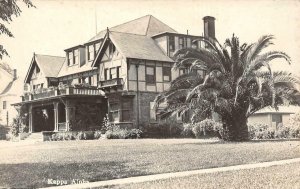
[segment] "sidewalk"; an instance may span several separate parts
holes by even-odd
[[[127,178],[110,180],[79,184],[71,185],[48,187],[48,189],[52,188],[59,189],[65,188],[66,189],[73,189],[94,188],[104,186],[118,185],[134,183],[138,183],[151,181],[171,178],[182,177],[190,176],[200,174],[208,173],[221,172],[246,169],[251,169],[264,167],[268,167],[276,165],[281,165],[293,163],[298,162],[300,162],[300,158],[296,158],[294,159],[280,160],[278,161],[266,162],[250,164],[246,164],[233,166],[204,169],[189,171],[180,172],[168,173],[152,175],[140,176]]]

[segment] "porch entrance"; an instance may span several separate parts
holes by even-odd
[[[48,105],[40,107],[35,107],[32,109],[32,113],[34,118],[32,121],[33,121],[33,126],[32,131],[34,132],[49,131],[53,131],[54,129],[54,109],[53,105]]]

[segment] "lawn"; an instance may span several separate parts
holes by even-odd
[[[168,189],[166,188],[179,189],[187,188],[191,189],[194,188],[217,189],[227,188],[234,189],[238,189],[242,188],[253,189],[263,188],[274,189],[293,189],[300,188],[300,163],[292,163],[294,164],[281,165],[264,168],[258,168],[254,169],[233,171],[213,173],[201,174],[193,176],[178,178],[174,178],[134,184],[112,186],[110,187],[104,187],[102,188],[119,189],[119,188],[126,189]]]
[[[218,167],[242,164],[269,161],[286,159],[300,157],[300,150],[299,141],[271,141],[257,142],[235,143],[213,142],[203,142],[203,140],[191,139],[142,139],[138,140],[109,140],[87,141],[40,142],[42,143],[23,145],[10,145],[0,146],[0,186],[5,187],[43,187],[50,186],[47,182],[48,179],[58,179],[62,180],[83,179],[90,182],[110,179],[170,172],[192,170],[205,168]]]

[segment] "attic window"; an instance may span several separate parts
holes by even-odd
[[[39,73],[40,71],[39,67],[37,65],[36,69],[36,73]]]
[[[110,56],[114,54],[115,50],[116,50],[114,45],[111,43],[110,42],[109,49],[109,54]]]
[[[79,50],[77,49],[75,50],[74,51],[74,64],[78,64],[79,60]]]

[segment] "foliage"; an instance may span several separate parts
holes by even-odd
[[[164,123],[154,124],[150,124],[143,126],[142,125],[143,134],[144,132],[143,137],[150,138],[168,138],[181,137],[181,134],[183,130],[183,125],[182,123],[168,122],[162,122]]]
[[[139,129],[121,129],[119,126],[115,125],[113,126],[112,126],[106,131],[105,135],[107,139],[136,139],[141,138],[141,136],[143,132]]]
[[[249,124],[248,128],[249,126],[250,139],[285,139],[296,138],[300,138],[300,134],[299,136],[300,131],[300,127],[294,127],[291,125],[287,125],[279,124],[278,123],[277,128],[271,127],[266,124],[260,123],[251,123],[253,124]]]
[[[13,17],[14,16],[20,16],[21,11],[22,12],[17,2],[19,1],[17,0],[1,0],[0,3],[0,18],[2,21],[0,24],[0,35],[5,34],[3,35],[7,35],[9,37],[14,37],[12,33],[3,23],[10,24],[11,21],[12,23]],[[0,44],[0,59],[2,59],[4,55],[7,55],[8,57],[8,53],[3,46],[3,45]],[[30,0],[23,0],[23,1],[27,6],[28,7],[35,7]]]
[[[285,72],[273,72],[271,68],[270,63],[275,59],[282,59],[291,64],[290,58],[285,52],[275,51],[264,52],[265,48],[272,44],[274,37],[271,35],[262,36],[256,43],[240,45],[239,39],[233,35],[231,39],[227,39],[222,46],[216,39],[201,37],[197,40],[207,44],[199,49],[191,48],[181,49],[175,53],[176,60],[173,69],[175,70],[183,68],[189,71],[185,74],[180,76],[171,82],[170,89],[156,96],[156,108],[161,103],[167,103],[166,108],[162,111],[161,116],[163,118],[178,114],[182,114],[188,111],[192,113],[191,118],[193,122],[198,122],[208,117],[211,117],[212,112],[219,114],[222,118],[224,133],[223,140],[238,141],[248,140],[247,118],[258,110],[264,107],[269,106],[277,108],[278,104],[289,103],[299,103],[295,95],[300,94],[294,86],[300,83],[298,79],[289,73]]]
[[[95,131],[94,134],[94,139],[100,139],[101,137],[102,132],[100,131]]]
[[[206,119],[198,123],[195,123],[192,130],[195,136],[198,138],[210,136],[221,136],[222,130],[222,124],[214,121],[215,120],[210,119]]]
[[[10,126],[10,133],[9,131],[10,135],[11,135],[15,137],[17,137],[20,131],[20,128],[22,124],[21,125],[21,120],[17,118],[14,118],[12,124]]]
[[[184,124],[183,125],[183,131],[181,133],[182,136],[185,137],[189,138],[193,138],[195,137],[195,133],[194,135],[193,130],[194,124],[188,123]]]

